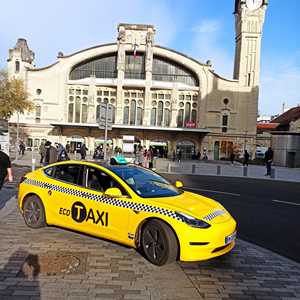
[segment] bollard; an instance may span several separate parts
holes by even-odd
[[[248,168],[249,167],[245,166],[243,168],[243,176],[247,177],[248,175]]]
[[[35,167],[36,159],[34,158],[32,158],[32,171],[35,171]]]
[[[171,165],[172,164],[168,163],[168,173],[172,172],[171,171]]]
[[[196,165],[194,163],[192,166],[192,174],[195,174],[196,172]]]
[[[217,175],[221,175],[221,167],[219,164],[217,167]]]
[[[270,177],[274,179],[275,179],[276,175],[276,172],[275,168],[271,168],[271,173]]]

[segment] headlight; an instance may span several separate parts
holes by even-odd
[[[180,218],[183,222],[192,227],[199,228],[209,228],[211,225],[202,220],[197,219],[189,215],[185,214],[181,212],[175,212],[177,217]]]

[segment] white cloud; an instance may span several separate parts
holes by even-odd
[[[221,21],[213,19],[205,19],[191,30],[194,32],[194,38],[191,43],[192,45],[191,55],[203,62],[210,60],[212,61],[213,67],[217,73],[226,77],[232,78],[233,68],[233,58],[225,47],[222,47],[221,35],[222,23]]]

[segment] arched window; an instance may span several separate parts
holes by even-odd
[[[104,56],[93,58],[89,60],[84,61],[75,66],[70,73],[70,80],[77,80],[90,77],[90,76],[94,76],[97,78],[117,78],[117,73],[116,66],[117,58],[116,53],[112,53]]]
[[[153,80],[163,81],[176,82],[180,82],[192,86],[199,86],[199,82],[196,74],[195,74],[190,70],[176,62],[163,57],[157,56],[155,55],[153,59],[153,67],[152,76]]]
[[[15,71],[17,74],[20,70],[20,62],[19,61],[15,61]]]
[[[82,104],[82,110],[81,114],[82,112],[81,118],[81,122],[83,123],[87,123],[87,108],[88,108],[86,104]]]
[[[100,105],[97,105],[96,108],[96,121],[97,123],[100,117]]]
[[[134,100],[131,101],[130,114],[130,125],[135,125],[136,117],[136,101]]]
[[[68,122],[71,123],[73,122],[74,106],[74,105],[73,103],[69,103],[68,108]]]
[[[164,102],[160,101],[158,103],[158,109],[157,122],[157,126],[162,126],[163,116],[163,103]]]
[[[192,111],[192,119],[191,117],[192,122],[196,124],[197,122],[197,112],[194,108]]]
[[[181,108],[178,112],[178,113],[177,127],[183,127],[183,122],[184,110],[182,109]]]
[[[76,97],[75,106],[75,123],[80,123],[81,111],[81,101],[80,97]]]
[[[123,115],[123,124],[127,125],[129,122],[129,106],[125,106],[124,108]]]
[[[152,108],[151,113],[151,121],[150,122],[151,126],[156,126],[156,108]]]
[[[186,103],[185,108],[185,124],[184,124],[186,127],[186,123],[190,121],[191,109],[191,105],[188,101],[188,103]]]
[[[138,107],[137,110],[137,124],[135,125],[142,125],[142,119],[143,111],[141,107]]]
[[[164,125],[168,127],[169,125],[170,127],[171,113],[170,109],[166,108],[164,111]]]

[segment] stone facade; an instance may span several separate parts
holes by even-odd
[[[241,0],[236,2],[235,16],[236,20],[236,46],[234,79],[223,78],[214,72],[210,63],[204,64],[181,53],[155,44],[155,29],[153,25],[119,24],[116,43],[96,46],[68,55],[59,52],[56,63],[43,68],[34,68],[34,54],[23,40],[19,40],[15,48],[9,50],[8,68],[9,76],[23,78],[31,98],[36,107],[35,111],[20,116],[21,127],[25,133],[22,138],[37,146],[43,138],[63,143],[70,142],[85,142],[92,151],[96,144],[103,142],[104,134],[103,130],[97,128],[96,121],[100,103],[110,103],[114,108],[114,125],[108,135],[114,146],[122,146],[122,135],[134,135],[136,141],[147,147],[165,147],[169,155],[180,149],[185,152],[187,159],[193,151],[202,153],[206,149],[210,158],[217,159],[228,156],[230,152],[241,152],[245,147],[254,155],[256,144],[256,122],[257,114],[261,36],[267,1],[261,1],[261,5],[253,10],[247,1]],[[15,115],[10,121],[13,129],[17,119]]]

